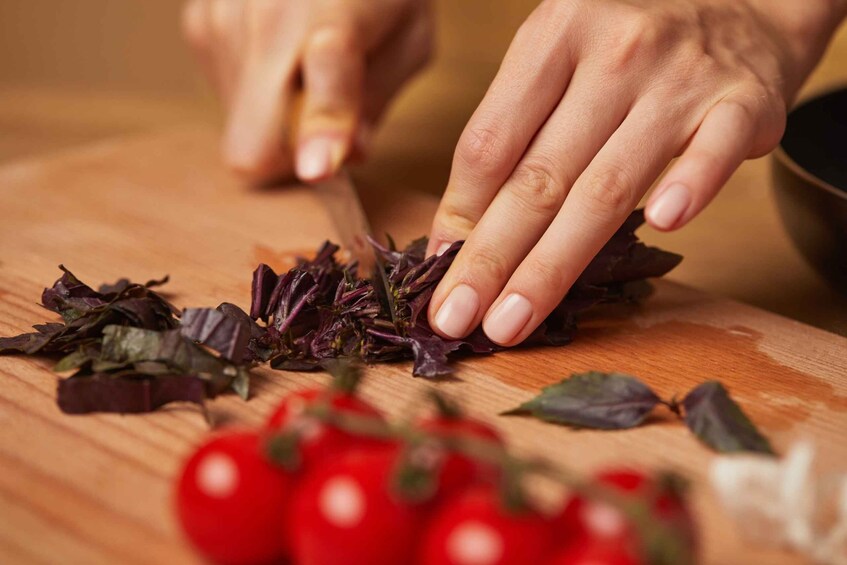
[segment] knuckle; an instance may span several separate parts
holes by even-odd
[[[224,37],[229,34],[233,26],[232,11],[225,6],[216,2],[211,5],[209,12],[209,22],[210,34],[215,38],[219,38]]]
[[[476,225],[479,218],[466,208],[457,204],[449,199],[445,198],[435,223],[438,227],[436,231],[442,234],[450,236],[450,239],[464,239],[468,233],[470,233]]]
[[[543,293],[553,295],[551,298],[558,300],[567,285],[569,274],[565,268],[557,261],[544,261],[539,258],[535,258],[528,261],[526,265],[526,271],[532,280],[533,287],[540,288]]]
[[[183,36],[188,43],[193,47],[197,49],[206,49],[209,45],[211,38],[211,31],[205,16],[203,0],[189,0],[184,6],[182,11],[180,23]]]
[[[528,21],[546,25],[554,25],[558,27],[568,24],[573,17],[580,12],[585,0],[545,0],[535,10]]]
[[[547,159],[536,156],[525,160],[518,165],[513,174],[511,180],[508,184],[508,190],[515,195],[521,205],[531,210],[548,214],[553,214],[560,208],[563,198],[565,187],[556,174],[553,164]]]
[[[577,19],[586,11],[583,7],[587,0],[544,0],[524,21],[517,30],[513,43],[525,44],[535,44],[540,40],[551,42],[563,42],[565,38],[572,35],[580,27]]]
[[[749,126],[755,124],[759,118],[758,113],[754,108],[756,104],[755,96],[750,98],[740,97],[735,97],[727,99],[721,102],[721,104],[743,116],[742,121],[744,124]]]
[[[607,71],[613,74],[621,74],[633,65],[641,60],[653,60],[660,53],[667,42],[671,27],[664,19],[654,14],[638,9],[633,9],[620,18],[623,25],[609,31],[609,40],[611,44],[610,53],[606,60]]]
[[[586,184],[586,196],[591,207],[603,214],[611,214],[619,216],[629,213],[637,200],[635,196],[635,185],[630,173],[624,168],[620,166],[606,166],[600,171],[590,175]]]
[[[473,273],[474,282],[480,283],[484,283],[488,281],[506,281],[509,277],[510,273],[505,259],[502,254],[496,251],[494,247],[487,245],[476,246],[468,258],[469,260],[468,264]]]
[[[767,92],[762,86],[759,90],[753,89],[748,95],[726,100],[722,103],[735,107],[737,112],[744,116],[745,127],[752,129],[754,133],[752,146],[750,150],[750,157],[759,157],[770,151],[780,142],[786,126],[787,112],[785,105],[776,101]]]
[[[457,146],[456,155],[458,160],[481,176],[493,176],[502,170],[508,158],[509,154],[505,133],[498,127],[491,125],[481,124],[471,126],[463,133]]]
[[[312,56],[334,56],[355,53],[359,50],[358,34],[351,28],[346,26],[336,25],[326,25],[316,28],[312,33],[307,46],[307,57]]]
[[[245,28],[252,41],[266,48],[282,31],[287,22],[286,11],[289,3],[276,0],[252,0],[247,7],[245,14]]]

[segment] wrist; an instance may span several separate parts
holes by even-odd
[[[781,0],[777,9],[772,0],[748,0],[748,4],[763,18],[772,24],[788,45],[798,62],[814,64],[820,56],[837,28],[847,15],[847,0]]]
[[[785,55],[789,58],[786,80],[787,94],[790,100],[819,61],[838,26],[847,16],[847,0],[780,0],[778,8],[774,6],[773,0],[747,0],[747,5],[764,21],[770,25],[786,51]]]

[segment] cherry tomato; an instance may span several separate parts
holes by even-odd
[[[293,488],[291,475],[267,461],[262,454],[262,439],[258,433],[243,431],[231,431],[212,438],[198,449],[187,461],[178,483],[176,495],[177,512],[184,532],[200,552],[213,561],[230,565],[247,565],[265,563],[282,558],[287,554],[288,542],[281,533],[280,525],[286,518]]]
[[[385,442],[365,436],[354,435],[303,414],[308,406],[327,401],[333,409],[343,413],[371,417],[384,422],[384,417],[378,409],[355,395],[330,389],[308,389],[290,394],[280,404],[270,417],[267,425],[269,429],[277,431],[295,428],[301,433],[299,448],[301,469],[309,469],[328,459],[336,457],[345,449],[375,446]]]
[[[584,540],[567,547],[555,553],[546,565],[643,565],[642,560],[626,548],[602,542]]]
[[[491,481],[495,480],[497,476],[497,468],[493,465],[482,462],[457,452],[448,452],[441,466],[439,481],[439,492],[440,496],[446,496],[470,485],[480,479]],[[443,437],[463,437],[488,441],[495,445],[503,446],[503,438],[496,429],[488,424],[477,420],[465,417],[437,416],[420,422],[419,426],[421,430]]]
[[[478,484],[463,491],[444,503],[431,520],[422,540],[419,563],[426,565],[518,565],[538,563],[549,553],[552,542],[550,521],[531,508],[513,512],[503,508],[496,487]]]
[[[604,502],[587,500],[580,496],[574,496],[565,506],[556,523],[562,543],[584,544],[593,541],[632,555],[639,555],[642,550],[638,534],[621,511]],[[686,506],[683,498],[674,489],[660,484],[652,477],[631,469],[613,469],[596,475],[597,482],[615,489],[629,496],[645,498],[655,497],[652,506],[653,517],[671,529],[686,549],[693,552],[696,548],[696,529],[693,519]]]
[[[305,476],[295,495],[293,503],[292,534],[295,562],[299,565],[389,565],[413,562],[416,537],[423,519],[419,509],[401,499],[391,488],[392,474],[399,450],[396,446],[364,450],[351,450],[313,470]]]

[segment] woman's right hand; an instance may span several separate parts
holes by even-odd
[[[224,162],[256,183],[296,174],[302,181],[315,182],[332,175],[351,154],[366,152],[369,135],[399,89],[428,62],[432,48],[432,20],[428,0],[190,0],[185,6],[182,29],[220,95],[228,117],[222,144]],[[301,88],[303,92],[302,108],[292,109]],[[292,133],[291,115],[298,115],[296,133]]]

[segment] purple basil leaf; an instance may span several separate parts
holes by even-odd
[[[11,337],[0,338],[0,354],[21,353],[32,355],[37,353],[44,349],[63,326],[60,323],[55,325],[60,327],[54,332],[48,333],[35,332],[22,334],[17,336]]]
[[[557,384],[545,387],[537,397],[506,413],[510,415],[528,414],[545,421],[568,425],[576,428],[619,429],[631,428],[641,424],[660,401],[659,397],[647,386],[637,378],[627,375],[615,373],[609,374],[594,371],[580,374],[575,374]]]
[[[224,314],[237,321],[249,331],[249,339],[246,350],[240,360],[241,362],[246,363],[260,362],[267,361],[272,352],[269,348],[265,347],[262,342],[267,333],[267,328],[261,326],[239,307],[229,303],[222,303],[216,309]]]
[[[616,233],[610,239],[579,277],[571,292],[577,294],[582,286],[596,286],[662,276],[678,265],[683,257],[653,247],[649,247],[640,242],[634,232],[645,222],[643,210],[639,209],[633,212]]]
[[[122,278],[111,284],[102,284],[98,289],[98,293],[105,295],[115,295],[124,293],[131,287],[142,286],[131,282],[130,279]],[[164,285],[169,281],[169,276],[165,275],[162,279],[152,279],[146,282],[143,286],[148,289]]]
[[[316,371],[322,368],[317,360],[313,359],[290,359],[278,357],[270,360],[271,367],[275,369],[296,372],[309,372]]]
[[[259,319],[267,322],[271,294],[279,278],[272,268],[265,264],[260,264],[253,273],[252,292],[250,315],[254,320]]]
[[[95,412],[138,413],[150,412],[172,402],[190,402],[202,406],[208,396],[205,382],[198,377],[186,376],[175,376],[148,378],[115,377],[110,375],[96,374],[83,376],[75,376],[58,381],[57,402],[62,411],[69,414],[83,414]]]
[[[74,298],[78,307],[90,308],[105,304],[102,295],[78,279],[71,271],[60,264],[59,268],[63,271],[63,275],[55,281],[52,287],[43,291],[41,300],[44,307],[61,314],[63,309],[68,309],[67,302]]]
[[[107,306],[108,310],[121,316],[130,326],[148,329],[157,329],[161,330],[170,329],[176,326],[176,322],[169,309],[168,305],[148,295],[136,298],[130,298],[118,299]]]
[[[250,317],[244,310],[233,304],[225,302],[219,305],[216,309],[224,315],[237,321],[248,329],[249,337],[256,338],[261,337],[266,331]]]
[[[414,361],[413,370],[413,376],[432,378],[443,376],[453,372],[448,363],[448,355],[460,348],[462,342],[454,341],[447,341],[435,335],[407,338],[411,346]]]
[[[251,335],[251,328],[240,319],[227,315],[219,310],[208,308],[188,308],[183,313],[180,330],[183,335],[216,351],[224,358],[236,362],[241,362],[248,352],[247,348]]]
[[[768,440],[762,435],[736,402],[730,397],[726,388],[719,381],[708,381],[691,390],[682,402],[685,413],[684,418],[687,425],[698,438],[714,450],[721,452],[754,452],[768,454],[775,454]]]

